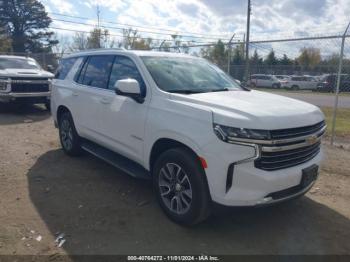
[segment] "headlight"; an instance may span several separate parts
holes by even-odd
[[[217,136],[217,137],[223,141],[227,142],[234,141],[241,141],[245,139],[249,142],[249,140],[268,140],[270,137],[269,131],[265,130],[252,129],[238,128],[225,126],[217,124],[214,124],[214,132]]]
[[[7,90],[8,80],[10,80],[6,77],[0,77],[0,91],[5,91]]]

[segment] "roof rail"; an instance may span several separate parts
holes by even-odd
[[[111,50],[127,50],[123,47],[119,48],[99,48],[91,49],[81,50],[82,52],[87,51],[104,51],[108,50],[106,51]]]

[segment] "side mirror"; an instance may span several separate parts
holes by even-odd
[[[119,95],[129,97],[133,99],[137,102],[139,103],[143,103],[144,102],[144,98],[141,95],[141,91],[140,86],[137,80],[133,79],[122,79],[124,80],[119,80],[116,82],[114,87],[115,89],[116,94]]]

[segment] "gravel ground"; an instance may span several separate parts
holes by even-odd
[[[214,215],[207,221],[193,228],[180,227],[167,219],[158,206],[152,193],[150,183],[133,179],[105,163],[89,155],[73,158],[64,155],[59,145],[57,133],[49,114],[39,107],[18,107],[0,104],[0,254],[43,254],[47,255],[64,254],[235,254],[350,254],[350,156],[349,151],[325,145],[326,158],[319,179],[310,193],[300,199],[269,208],[233,208],[227,209],[217,208]],[[60,233],[64,233],[65,243],[59,248],[55,240]]]

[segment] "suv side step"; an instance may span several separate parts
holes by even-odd
[[[135,178],[150,179],[151,177],[150,173],[147,170],[137,163],[131,160],[130,160],[123,156],[110,150],[96,144],[90,141],[84,140],[81,146],[83,150],[84,150],[93,155],[99,158],[112,165],[131,176]]]

